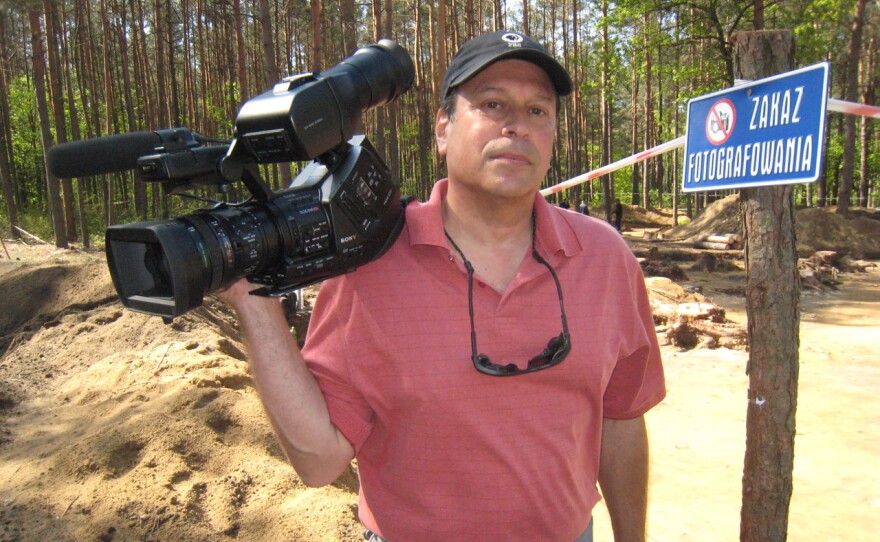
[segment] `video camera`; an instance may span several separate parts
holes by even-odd
[[[252,197],[240,204],[224,203],[170,220],[110,226],[106,232],[106,252],[112,280],[123,305],[131,310],[161,316],[166,322],[202,304],[203,297],[243,277],[263,286],[253,292],[262,295],[280,295],[349,271],[381,256],[393,244],[405,221],[398,186],[393,183],[390,170],[370,143],[360,134],[363,111],[389,103],[411,87],[414,79],[414,64],[404,49],[389,39],[361,49],[326,72],[302,74],[285,79],[270,90],[244,103],[237,115],[232,143],[217,145],[185,128],[122,134],[52,146],[47,157],[50,171],[59,178],[81,177],[134,168],[141,180],[161,183],[167,194],[179,194],[195,186],[216,185],[224,192],[233,182],[242,181]],[[312,160],[286,189],[275,192],[260,178],[259,164]]]

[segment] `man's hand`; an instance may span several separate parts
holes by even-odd
[[[646,534],[648,463],[648,442],[644,416],[626,420],[603,419],[603,427],[599,477],[599,482],[611,519],[615,542],[645,542]]]
[[[251,298],[259,297],[250,294],[250,292],[260,287],[250,282],[245,278],[240,278],[225,288],[214,292],[214,295],[222,301],[234,308],[236,308],[240,305],[247,302]]]

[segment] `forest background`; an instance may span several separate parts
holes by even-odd
[[[874,105],[880,81],[877,45],[880,34],[880,0],[571,0],[376,0],[369,2],[310,0],[66,0],[38,2],[0,0],[0,207],[0,235],[19,237],[22,230],[44,238],[53,237],[57,246],[101,244],[106,225],[185,214],[205,204],[166,196],[159,186],[138,182],[130,172],[78,179],[56,179],[46,171],[44,150],[60,142],[104,135],[185,126],[204,136],[230,138],[239,106],[290,74],[328,69],[360,47],[390,37],[411,53],[416,69],[414,88],[395,103],[366,113],[366,132],[399,179],[403,193],[424,198],[444,171],[433,149],[433,123],[445,67],[460,44],[472,36],[498,29],[522,30],[543,42],[568,67],[577,90],[566,100],[560,116],[559,139],[547,186],[685,134],[687,100],[733,85],[732,36],[739,31],[772,28],[790,29],[795,36],[798,66],[830,61],[832,97]],[[795,204],[802,206],[836,205],[844,215],[851,205],[880,206],[880,132],[868,119],[832,113],[828,125],[825,173],[817,183],[795,187]],[[720,193],[680,194],[680,150],[567,190],[553,197],[603,206],[608,219],[614,198],[633,205],[668,208],[691,217]],[[281,189],[304,164],[264,166],[264,174],[273,189]]]

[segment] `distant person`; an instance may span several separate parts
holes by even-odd
[[[589,217],[590,213],[589,207],[586,202],[582,200],[579,205],[578,210],[581,214],[588,215]]]
[[[614,225],[618,232],[620,232],[622,227],[623,206],[620,200],[616,198],[614,209],[612,215],[613,215]]]
[[[562,201],[559,205],[560,208],[565,209],[570,209],[571,206],[570,205],[568,201],[569,200],[562,200]]]

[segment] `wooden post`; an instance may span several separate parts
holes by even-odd
[[[741,190],[740,203],[744,223],[745,255],[747,278],[746,300],[750,349],[747,371],[749,378],[747,417],[747,443],[744,466],[740,540],[744,542],[780,542],[786,540],[789,508],[791,496],[798,379],[799,315],[799,279],[795,238],[794,206],[791,186],[774,186]],[[733,35],[735,78],[754,80],[792,70],[794,66],[794,41],[789,31],[753,31]]]

